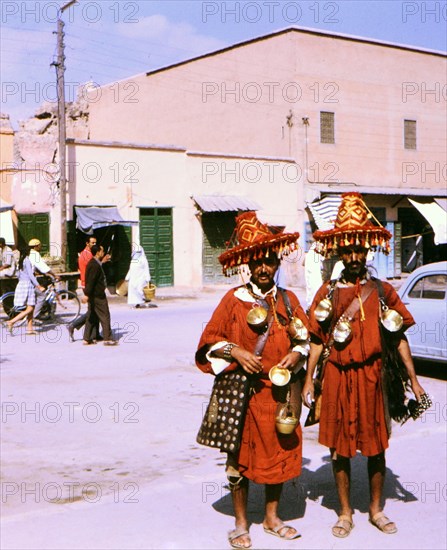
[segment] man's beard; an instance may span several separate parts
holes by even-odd
[[[354,262],[349,264],[345,265],[344,274],[345,278],[352,279],[359,278],[363,278],[367,271],[365,263]]]

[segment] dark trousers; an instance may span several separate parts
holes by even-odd
[[[87,316],[85,324],[84,335],[83,339],[90,342],[96,335],[95,327],[98,325],[98,320],[101,324],[103,332],[103,337],[105,341],[112,339],[111,322],[110,313],[107,298],[91,297],[93,298],[89,298]]]
[[[72,328],[78,330],[80,330],[85,324],[87,320],[88,314],[88,312],[78,316],[71,324]],[[98,335],[99,337],[99,320],[91,334],[91,336],[93,339],[97,338]],[[81,289],[84,291],[84,288]]]
[[[71,325],[74,329],[79,330],[85,325],[88,317],[88,312],[82,314],[74,320],[71,324]],[[99,335],[99,319],[96,325],[95,325],[93,330],[91,334],[93,339],[97,338]]]

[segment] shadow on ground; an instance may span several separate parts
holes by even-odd
[[[303,467],[301,476],[285,483],[279,507],[278,514],[284,521],[302,518],[305,514],[307,499],[319,502],[324,507],[333,511],[336,515],[339,507],[337,494],[329,454],[323,458],[324,464],[314,472],[305,467],[311,462],[303,457]],[[369,505],[369,494],[367,468],[367,458],[357,454],[351,461],[351,503],[354,510],[367,514]],[[411,502],[418,499],[401,484],[397,475],[387,468],[383,496],[383,505],[387,499]],[[248,505],[248,519],[250,523],[258,524],[262,523],[264,516],[264,486],[250,482]],[[234,512],[231,499],[231,494],[229,492],[212,504],[213,508],[220,513],[234,517]]]

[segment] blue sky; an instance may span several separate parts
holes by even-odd
[[[215,1],[166,0],[162,1],[142,0],[131,1],[123,0],[78,0],[77,4],[65,11],[66,72],[65,76],[67,100],[72,100],[77,86],[90,80],[98,84],[106,84],[255,37],[292,26],[311,28],[443,51],[447,50],[447,1],[411,1],[389,0],[372,1],[352,0],[272,1],[264,0],[231,2]],[[17,121],[32,116],[39,105],[45,101],[55,101],[55,69],[50,64],[56,60],[56,31],[57,8],[66,4],[68,0],[22,1],[3,0],[0,4],[1,16],[1,111],[10,115],[13,126],[18,127]]]

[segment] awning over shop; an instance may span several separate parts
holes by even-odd
[[[333,229],[341,201],[341,195],[328,195],[323,197],[319,200],[316,200],[312,202],[308,202],[307,205],[312,214],[316,224],[319,230],[328,230]]]
[[[392,195],[404,197],[416,197],[418,200],[423,197],[433,199],[433,197],[447,198],[447,188],[416,188],[394,187],[385,185],[379,186],[359,186],[355,184],[327,183],[317,183],[311,184],[309,183],[304,185],[304,198],[307,203],[321,198],[322,194],[341,194],[347,192],[357,192],[363,195],[382,195],[387,196]]]
[[[409,202],[422,214],[434,230],[434,243],[437,245],[447,243],[447,224],[446,199],[428,199],[424,201],[408,198]]]
[[[5,239],[6,244],[10,245],[14,245],[15,243],[13,224],[12,218],[13,206],[5,201],[0,197],[0,236]]]
[[[0,213],[2,213],[8,211],[12,211],[14,207],[13,205],[8,203],[3,199],[0,196]]]
[[[11,245],[15,244],[13,225],[12,218],[12,210],[0,212],[0,236],[5,239],[6,244]]]
[[[129,226],[138,225],[138,221],[128,221],[124,220],[119,212],[117,207],[75,207],[76,215],[77,217],[76,228],[87,234],[92,234],[94,229],[116,225]]]
[[[198,195],[191,197],[195,202],[200,210],[204,212],[212,212],[241,211],[260,210],[261,208],[256,202],[244,196],[220,195]]]

